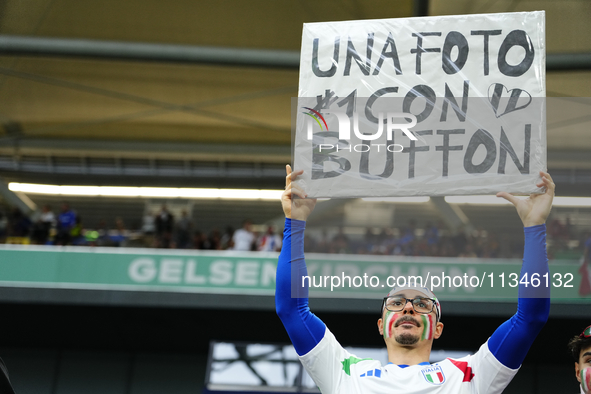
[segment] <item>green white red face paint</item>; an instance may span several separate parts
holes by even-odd
[[[393,336],[393,331],[396,320],[402,316],[401,314],[392,312],[387,310],[384,318],[383,331],[384,338],[389,338]],[[433,339],[433,333],[434,327],[433,323],[434,317],[430,314],[426,315],[420,315],[423,327],[423,331],[421,336],[421,340],[429,340]]]
[[[421,340],[428,340],[433,339],[433,318],[431,314],[426,315],[422,314],[421,317],[422,322],[423,326],[423,332],[421,336]]]
[[[591,367],[586,367],[580,371],[581,382],[581,386],[584,393],[587,394],[591,394]]]
[[[400,317],[400,314],[387,310],[385,315],[383,328],[383,332],[384,338],[388,338],[393,336],[393,330],[395,321]]]

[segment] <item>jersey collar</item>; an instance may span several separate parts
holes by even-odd
[[[416,365],[426,366],[430,365],[432,365],[428,362],[422,362]],[[410,366],[411,365],[402,364],[400,365],[396,365],[397,366],[401,368],[406,368]],[[386,365],[391,365],[389,364],[395,365],[395,364],[391,363],[393,362],[390,362]]]

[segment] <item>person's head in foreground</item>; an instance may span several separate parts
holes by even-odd
[[[591,324],[580,334],[571,339],[568,344],[568,348],[575,362],[575,371],[577,379],[581,385],[581,392],[587,394],[591,394]]]
[[[440,322],[441,316],[441,308],[439,302],[435,296],[428,288],[415,286],[394,287],[383,300],[381,316],[377,323],[379,331],[385,341],[389,354],[407,354],[413,352],[422,360],[428,361],[433,341],[441,336],[444,324]]]

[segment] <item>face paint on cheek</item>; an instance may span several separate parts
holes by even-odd
[[[383,332],[384,338],[388,338],[392,336],[393,334],[393,325],[400,315],[396,313],[387,310],[386,315],[384,321],[385,321],[383,329]]]
[[[421,319],[423,324],[423,332],[421,338],[421,340],[429,340],[433,338],[433,319],[432,315],[428,314],[430,315],[421,315]]]
[[[580,373],[581,381],[581,386],[585,394],[591,394],[591,367],[587,367],[583,369],[582,369]]]

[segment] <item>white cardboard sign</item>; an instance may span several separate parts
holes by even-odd
[[[300,69],[300,77],[294,143],[294,170],[304,169],[304,174],[299,181],[310,197],[356,197],[483,194],[491,194],[501,191],[522,194],[538,192],[539,170],[546,170],[545,87],[545,26],[544,11],[535,12],[315,23],[304,24]]]

